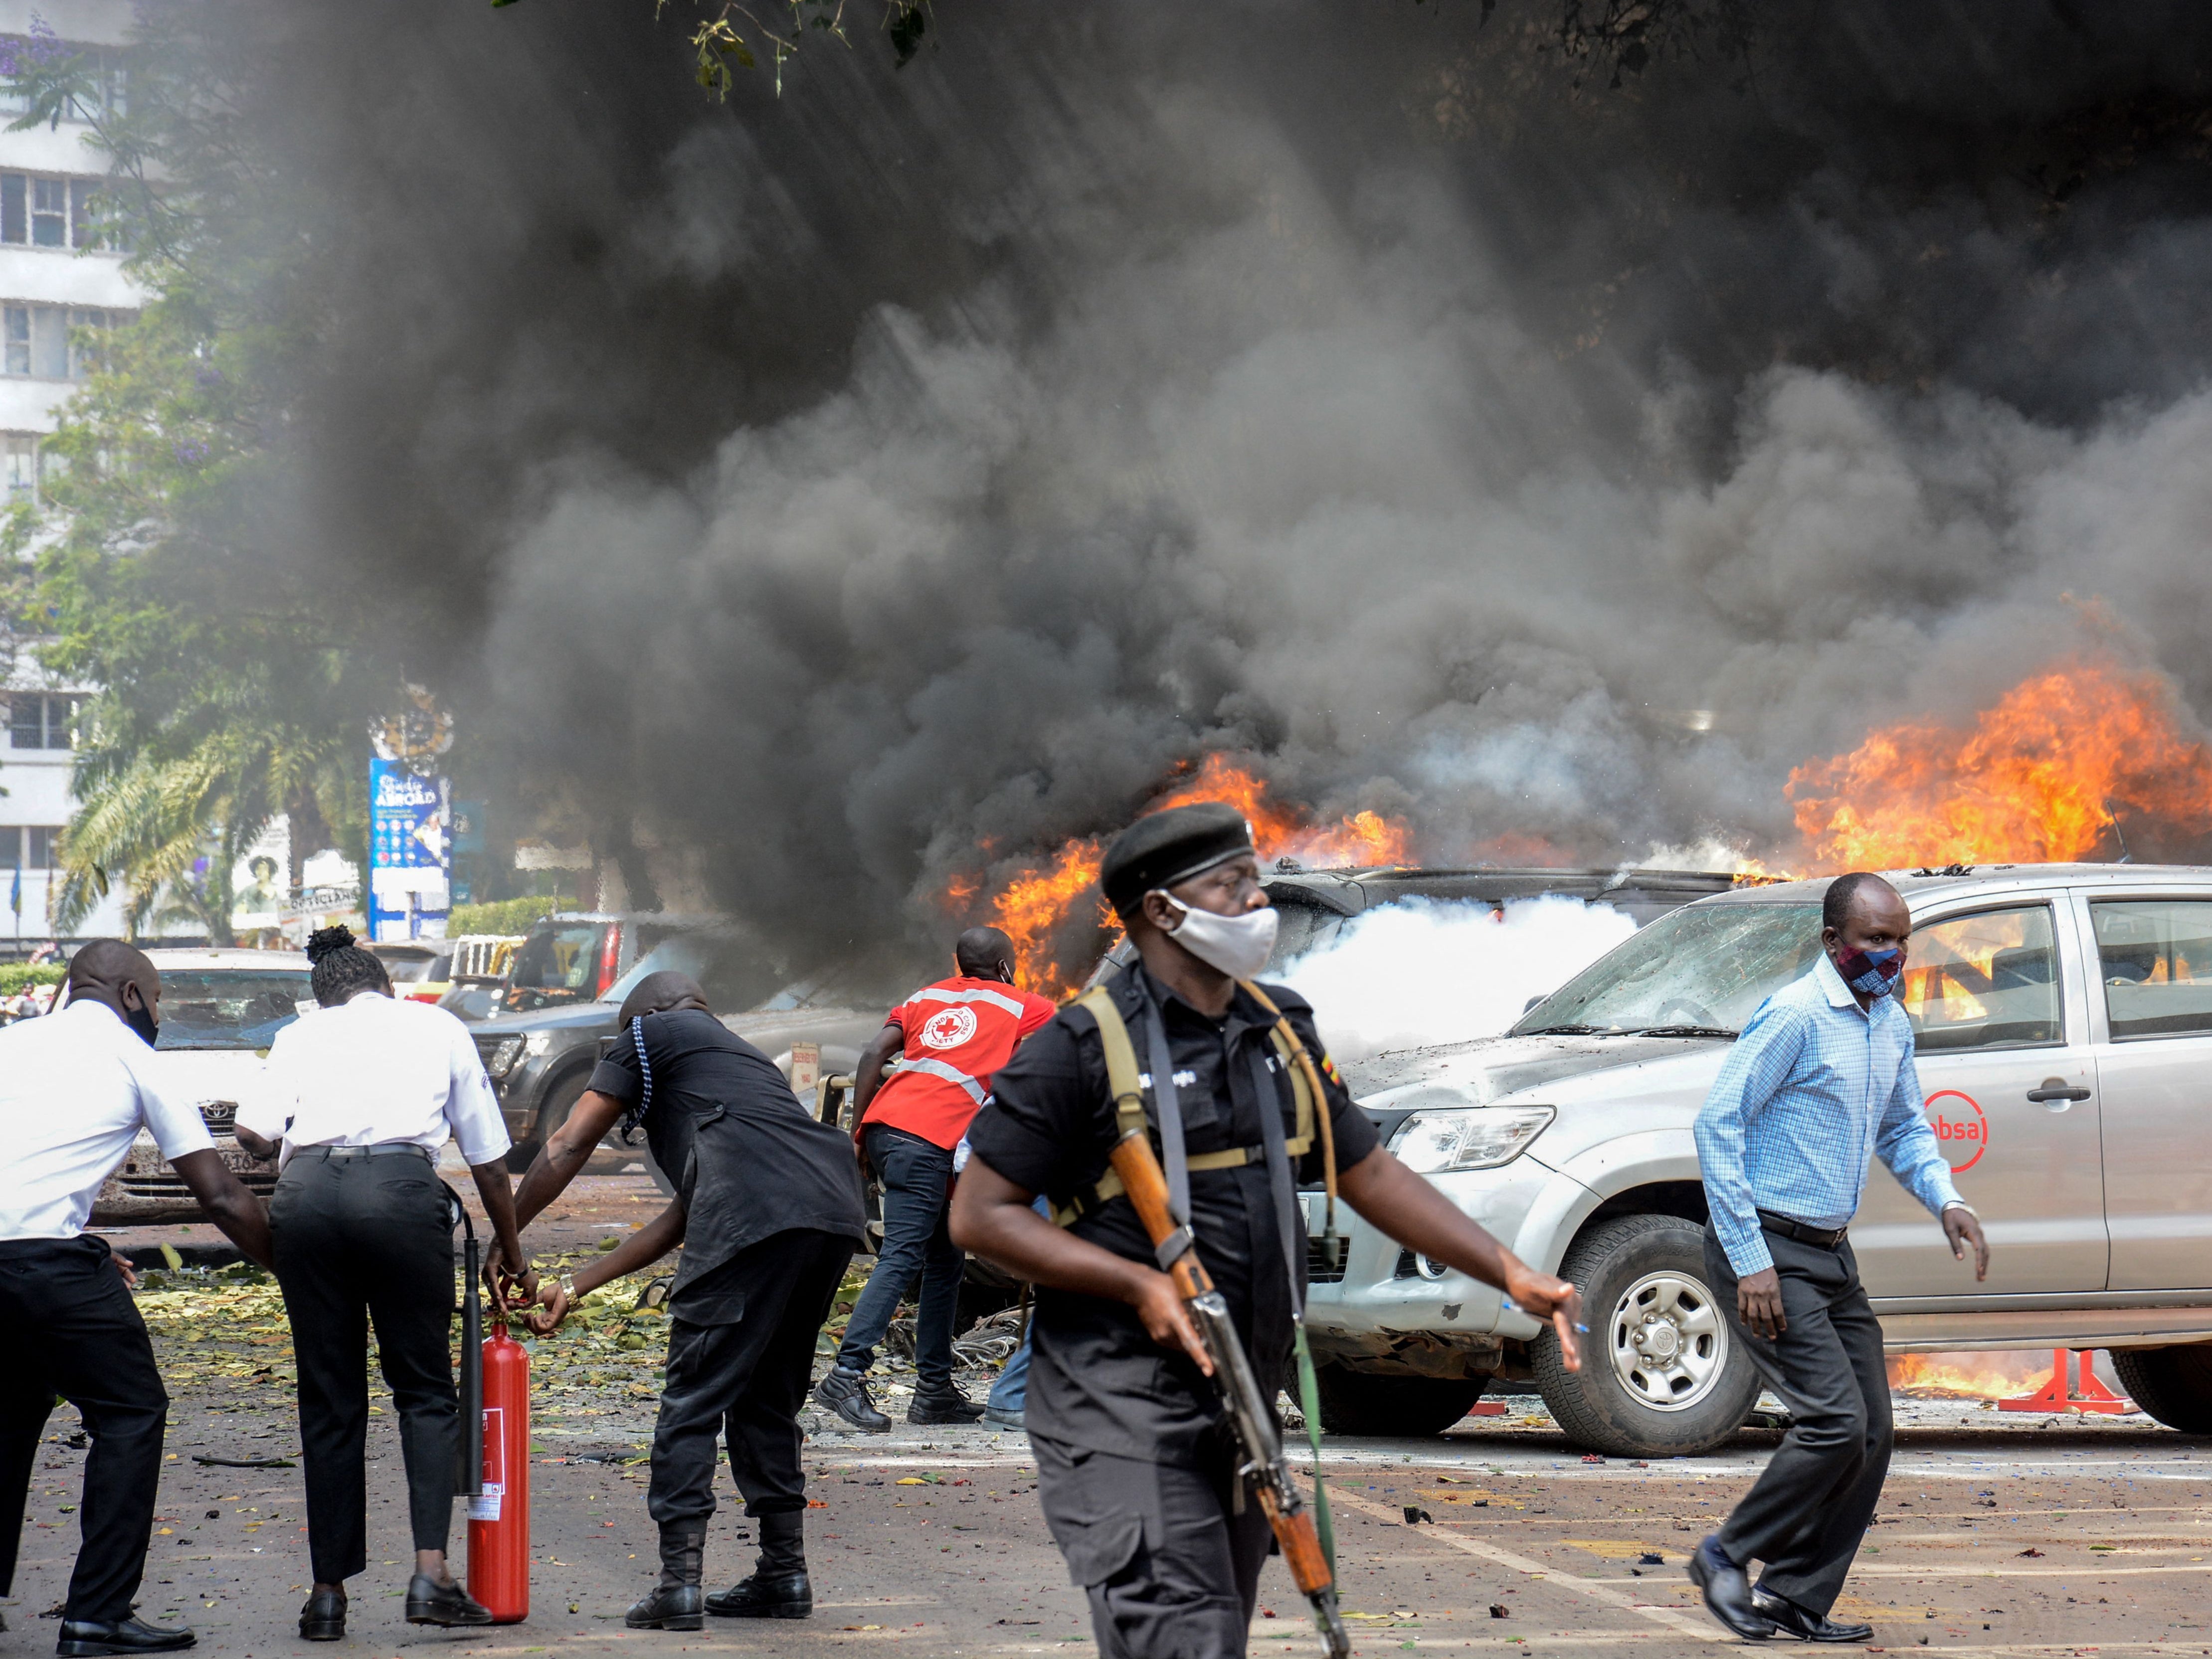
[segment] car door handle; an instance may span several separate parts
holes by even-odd
[[[2087,1087],[2069,1087],[2063,1078],[2047,1078],[2039,1087],[2027,1092],[2026,1098],[2033,1103],[2044,1104],[2056,1100],[2081,1101],[2090,1098],[2092,1091]]]

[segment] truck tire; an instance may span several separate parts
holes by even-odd
[[[1339,1365],[1323,1364],[1316,1368],[1322,1429],[1332,1434],[1399,1437],[1438,1435],[1463,1419],[1478,1400],[1489,1380],[1487,1374],[1463,1379],[1443,1379],[1354,1371]]]
[[[1671,1215],[1641,1214],[1609,1220],[1574,1240],[1562,1263],[1559,1275],[1581,1288],[1588,1325],[1580,1372],[1565,1371],[1556,1335],[1550,1329],[1529,1346],[1537,1386],[1558,1425],[1571,1441],[1590,1450],[1621,1456],[1695,1456],[1713,1450],[1741,1426],[1759,1394],[1759,1377],[1732,1332],[1708,1283],[1700,1225]]]
[[[2136,1404],[2157,1421],[2187,1435],[2212,1435],[2212,1344],[2194,1344],[2147,1349],[2117,1349],[2111,1351],[2115,1373]]]

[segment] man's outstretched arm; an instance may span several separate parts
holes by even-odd
[[[526,1227],[558,1196],[588,1162],[591,1153],[621,1117],[625,1108],[621,1101],[595,1090],[586,1090],[534,1160],[515,1193],[514,1203],[516,1229]],[[495,1238],[487,1256],[486,1273],[520,1276],[521,1262],[507,1262],[503,1246]]]

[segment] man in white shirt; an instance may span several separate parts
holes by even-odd
[[[83,1231],[97,1192],[144,1125],[215,1223],[257,1263],[272,1264],[271,1237],[261,1204],[223,1164],[198,1111],[169,1087],[152,1051],[161,997],[159,974],[142,952],[113,940],[88,942],[71,962],[64,1007],[0,1030],[0,1322],[14,1356],[0,1371],[0,1595],[9,1594],[27,1490],[56,1394],[77,1406],[91,1442],[82,1493],[82,1544],[64,1608],[57,1651],[64,1656],[122,1655],[190,1648],[196,1639],[189,1628],[149,1626],[132,1617],[158,1492],[167,1402],[144,1324],[108,1245]]]
[[[395,1000],[383,964],[337,926],[309,938],[313,988],[319,1007],[278,1032],[258,1083],[240,1103],[235,1124],[241,1144],[264,1156],[281,1141],[283,1168],[270,1208],[276,1269],[295,1335],[313,1586],[299,1624],[304,1639],[337,1640],[345,1633],[345,1579],[366,1570],[367,1323],[374,1322],[380,1365],[394,1396],[407,1474],[416,1561],[404,1612],[410,1624],[487,1625],[493,1616],[455,1583],[446,1558],[461,1427],[450,1361],[455,1213],[435,1166],[436,1151],[452,1136],[469,1165],[498,1244],[535,1294],[520,1249],[505,1157],[511,1143],[472,1040],[459,1019],[429,1004]]]

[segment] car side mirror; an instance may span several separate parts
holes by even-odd
[[[1524,1014],[1531,1011],[1546,999],[1547,994],[1540,994],[1530,997],[1524,1004],[1522,1011]]]

